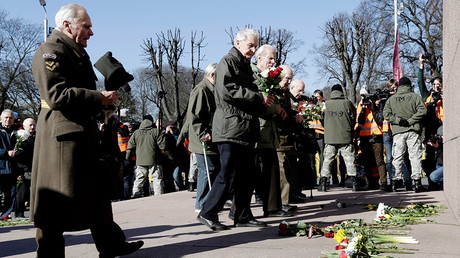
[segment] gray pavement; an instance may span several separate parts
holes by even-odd
[[[140,251],[125,257],[321,257],[321,251],[333,251],[336,244],[335,240],[317,236],[310,239],[303,237],[279,237],[277,226],[284,218],[262,218],[262,206],[253,204],[253,214],[259,219],[267,222],[269,226],[265,228],[237,228],[233,227],[229,230],[214,233],[196,220],[194,192],[183,191],[159,196],[154,196],[113,203],[115,221],[124,229],[129,241],[142,240],[146,243]],[[340,222],[347,219],[362,219],[369,223],[375,216],[375,212],[362,208],[369,203],[376,204],[382,202],[393,206],[406,205],[412,203],[423,203],[449,206],[443,191],[417,193],[401,191],[394,193],[387,193],[379,191],[353,192],[349,189],[334,187],[328,192],[313,191],[313,198],[302,204],[296,204],[299,208],[294,217],[284,219],[293,223],[300,221],[313,224],[325,225]],[[432,218],[439,224],[422,224],[410,226],[410,235],[417,239],[420,243],[399,246],[414,250],[416,254],[387,254],[393,257],[460,257],[459,231],[460,225],[450,209],[441,211],[440,216]],[[34,257],[35,243],[35,229],[29,225],[0,228],[0,257]],[[86,231],[66,232],[66,257],[98,257],[90,232]],[[232,222],[227,216],[229,210],[224,210],[220,217],[221,222],[230,226]],[[349,204],[344,208],[337,208],[337,202]],[[310,197],[310,191],[306,189],[305,194]]]

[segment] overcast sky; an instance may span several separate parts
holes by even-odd
[[[353,12],[359,4],[361,0],[341,0],[249,1],[236,0],[230,1],[184,1],[178,0],[160,1],[132,0],[130,1],[83,0],[75,2],[86,8],[92,20],[94,36],[89,40],[87,50],[94,64],[104,53],[110,50],[129,72],[139,68],[143,68],[149,66],[142,54],[141,46],[146,38],[156,38],[155,33],[165,32],[169,29],[180,28],[183,36],[186,41],[186,49],[182,61],[182,65],[190,67],[190,33],[195,30],[204,32],[206,46],[201,52],[206,56],[202,64],[203,69],[209,62],[219,62],[232,46],[228,44],[230,39],[225,30],[252,24],[256,29],[262,27],[282,28],[294,32],[295,38],[303,41],[304,45],[288,57],[288,63],[307,58],[306,67],[307,75],[298,75],[293,77],[303,80],[306,84],[306,90],[311,92],[317,88],[323,88],[327,82],[318,76],[310,51],[314,43],[321,44],[321,33],[318,28],[322,26],[338,12]],[[44,10],[38,0],[0,0],[0,9],[6,10],[11,18],[21,17],[27,22],[43,24],[44,16]],[[54,16],[60,7],[71,2],[54,0],[46,0],[49,26],[55,27]]]

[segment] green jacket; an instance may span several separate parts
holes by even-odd
[[[161,149],[162,149],[171,161],[172,157],[168,151],[166,151],[166,140],[164,136],[157,128],[153,127],[152,121],[145,119],[141,124],[138,130],[135,131],[129,140],[127,149],[126,154],[126,159],[129,160],[133,151],[135,152],[136,158],[136,166],[149,166],[156,165],[160,160]]]
[[[273,105],[265,109],[265,112],[259,117],[260,129],[260,134],[258,140],[256,144],[256,148],[264,148],[275,149],[279,147],[279,141],[280,143],[275,116],[276,104]],[[260,74],[262,71],[254,64],[250,64],[253,72],[254,81],[260,78]]]
[[[214,95],[214,85],[212,85],[206,77],[191,91],[186,118],[186,125],[188,128],[189,151],[194,153],[203,154],[202,139],[206,134],[212,134],[212,120],[216,107]],[[211,142],[205,142],[206,150],[206,155],[213,155],[217,154],[216,146]]]
[[[324,130],[325,134],[324,139],[326,144],[351,144],[353,140],[353,134],[355,122],[356,113],[356,109],[351,101],[345,98],[343,92],[335,90],[331,92],[331,99],[325,102],[326,108],[324,115]]]
[[[232,48],[227,55],[223,57],[217,67],[215,75],[215,94],[216,108],[213,119],[212,128],[213,128],[212,135],[213,142],[229,142],[249,146],[253,146],[257,140],[260,130],[259,126],[258,115],[266,108],[263,104],[263,95],[259,92],[257,87],[254,83],[253,73],[249,63],[236,48]]]
[[[383,113],[385,119],[392,124],[392,131],[393,135],[410,131],[414,131],[418,133],[421,131],[421,127],[420,123],[426,114],[427,110],[423,101],[421,97],[417,94],[412,92],[410,85],[400,85],[396,93],[388,99],[386,103],[384,108]],[[400,119],[403,118],[407,120],[410,126],[406,127],[399,126]]]
[[[426,100],[430,95],[430,91],[428,91],[424,78],[424,70],[419,68],[418,75],[418,85],[420,93],[421,96],[423,101],[427,101]]]

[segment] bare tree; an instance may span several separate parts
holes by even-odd
[[[28,112],[32,114],[36,113],[36,108],[34,109],[38,103],[38,96],[34,90],[35,85],[32,79],[31,70],[31,66],[33,55],[38,47],[36,43],[40,42],[39,36],[41,31],[39,25],[26,23],[21,19],[11,19],[6,16],[6,12],[1,12],[0,27],[0,109],[10,108],[18,110],[20,105],[24,105],[33,109]],[[27,96],[21,97],[14,95],[21,93],[31,93]]]
[[[341,82],[346,81],[348,88],[348,97],[352,102],[356,102],[355,92],[364,66],[365,50],[365,43],[369,38],[368,29],[367,31],[368,22],[365,18],[355,13],[351,16],[343,13],[336,16],[331,20],[326,23],[322,29],[328,48],[340,63],[344,78]]]
[[[161,106],[167,106],[166,100],[164,97],[166,93],[164,85],[163,66],[163,46],[158,38],[156,42],[156,46],[153,42],[152,38],[144,40],[144,44],[142,47],[148,59],[151,63],[152,69],[152,77],[156,79],[157,86],[155,89],[151,89],[156,93],[155,96],[157,97],[149,99],[151,101],[156,104],[159,111],[158,118],[162,123],[163,121],[162,110]],[[166,109],[166,114],[168,117],[172,115]]]
[[[290,31],[286,29],[274,29],[270,26],[266,27],[261,27],[257,30],[258,36],[258,45],[260,46],[266,44],[268,44],[274,47],[276,51],[276,57],[275,66],[278,66],[282,64],[286,64],[288,60],[288,55],[296,52],[299,47],[305,43],[301,40],[295,39],[294,32]],[[302,68],[306,59],[302,59],[294,63],[290,63],[289,65],[292,69],[294,73],[300,72],[304,72]],[[233,45],[234,36],[232,26],[230,29],[225,31],[229,36]],[[254,26],[248,25],[245,27],[251,28]],[[238,32],[239,30],[238,26],[237,28]]]
[[[153,72],[149,69],[139,69],[134,72],[134,80],[130,84],[132,88],[132,94],[136,101],[130,106],[126,106],[129,110],[130,115],[132,120],[139,120],[145,115],[150,114],[154,114],[155,109],[157,109],[156,103],[158,103],[158,87],[154,87],[155,83],[155,78],[152,76]]]
[[[151,75],[155,82],[151,84],[152,90],[147,98],[151,101],[156,104],[159,111],[159,117],[163,121],[171,120],[176,121],[181,124],[181,116],[186,108],[191,87],[202,73],[200,72],[199,65],[202,59],[201,52],[203,46],[204,38],[203,33],[199,40],[192,32],[192,51],[193,55],[192,62],[193,64],[191,69],[180,66],[179,62],[185,47],[185,42],[180,33],[180,29],[176,28],[174,31],[170,30],[157,34],[157,41],[155,46],[152,39],[144,41],[144,52],[152,66]],[[163,64],[163,57],[166,57],[167,65]],[[195,52],[198,59],[195,60]]]
[[[191,66],[192,83],[192,89],[196,87],[197,82],[197,78],[199,74],[200,70],[200,64],[204,59],[204,54],[202,57],[201,52],[202,48],[206,47],[207,44],[204,44],[204,42],[205,38],[202,30],[200,38],[196,38],[196,31],[192,31],[191,34]],[[195,53],[196,55],[196,60],[195,57]]]
[[[412,63],[418,60],[418,53],[427,54],[431,57],[427,58],[427,63],[430,67],[434,75],[437,76],[442,72],[442,36],[443,28],[442,24],[443,0],[408,0],[404,2],[404,7],[399,17],[400,55],[402,59],[406,59],[408,62]],[[369,4],[372,4],[375,9],[375,12],[379,12],[380,16],[391,20],[393,19],[394,7],[392,1],[370,1]],[[394,36],[393,30],[388,31]]]
[[[394,35],[387,33],[393,29],[393,24],[392,20],[382,18],[379,13],[374,11],[374,9],[369,3],[372,1],[363,1],[358,8],[359,12],[367,21],[366,32],[368,40],[364,41],[364,57],[365,55],[364,63],[362,84],[372,86],[376,86],[381,80],[386,82],[387,78],[392,78],[392,68],[391,70],[393,47],[393,43]]]

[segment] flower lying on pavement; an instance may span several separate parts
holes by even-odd
[[[376,256],[381,253],[404,253],[409,254],[414,253],[393,245],[381,245],[384,244],[419,244],[417,240],[409,236],[400,236],[407,234],[407,231],[395,231],[394,228],[400,229],[401,224],[403,226],[430,221],[422,217],[436,215],[438,210],[446,207],[444,206],[418,204],[413,204],[403,207],[394,208],[380,203],[376,211],[376,218],[371,224],[363,222],[362,220],[346,220],[339,223],[319,228],[320,227],[304,223],[290,224],[284,221],[280,225],[280,236],[282,228],[291,235],[304,236],[309,228],[309,238],[313,235],[322,235],[329,238],[333,238],[338,242],[334,251],[322,252],[322,257],[369,257]],[[377,207],[374,204],[372,208]]]

